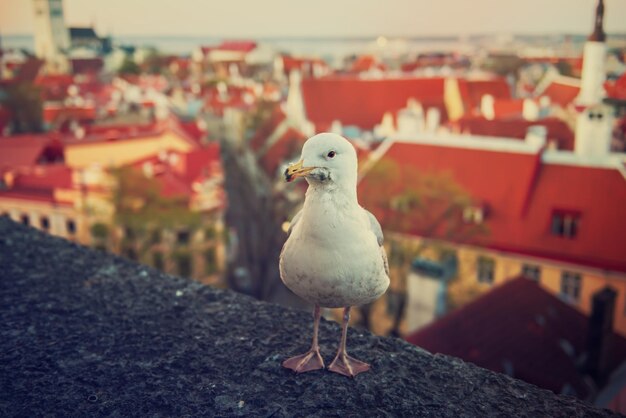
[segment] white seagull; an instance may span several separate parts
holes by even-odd
[[[322,133],[309,138],[303,147],[300,161],[288,167],[285,172],[286,180],[290,181],[303,176],[309,184],[302,210],[293,218],[289,231],[289,235],[280,255],[280,277],[287,287],[300,297],[315,304],[313,341],[309,352],[285,360],[282,365],[299,373],[325,368],[320,352],[317,338],[321,307],[344,308],[341,340],[337,354],[329,367],[330,371],[353,377],[370,369],[368,364],[348,356],[346,352],[346,338],[351,306],[369,303],[379,298],[387,290],[389,283],[387,258],[384,250],[382,229],[374,216],[359,205],[357,198],[357,158],[355,148],[343,137],[330,133]]]

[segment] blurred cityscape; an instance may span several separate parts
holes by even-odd
[[[559,393],[567,394],[625,413],[626,404],[626,34],[604,34],[604,1],[590,7],[588,34],[559,35],[485,35],[417,38],[237,39],[102,36],[92,27],[74,27],[65,21],[63,0],[32,0],[34,34],[0,37],[0,215],[55,235],[217,287],[232,289],[263,300],[306,309],[311,308],[282,285],[277,262],[291,219],[303,203],[305,183],[286,184],[282,175],[287,163],[298,159],[303,142],[317,132],[338,132],[354,144],[360,161],[359,202],[376,215],[384,229],[392,283],[386,295],[371,305],[355,308],[354,325],[381,335],[399,336],[428,350],[452,355]],[[325,317],[339,319],[340,312],[326,310]]]

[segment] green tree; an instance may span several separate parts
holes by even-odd
[[[474,204],[472,197],[456,181],[450,173],[424,171],[412,166],[405,165],[401,166],[389,159],[383,159],[372,168],[359,186],[359,193],[361,204],[375,214],[385,232],[392,284],[386,298],[393,298],[392,309],[388,309],[393,323],[391,334],[399,336],[399,327],[404,314],[406,302],[406,279],[410,271],[413,260],[428,251],[441,252],[440,240],[459,242],[464,242],[478,235],[488,233],[486,226],[481,223],[468,223],[463,220],[463,211]],[[361,309],[363,325],[369,327],[370,306],[366,306]],[[417,246],[413,240],[403,239],[393,233],[408,234],[422,238]]]
[[[117,72],[121,75],[138,75],[142,72],[141,71],[140,67],[135,63],[135,61],[128,57],[126,57]]]
[[[202,222],[200,214],[189,209],[187,197],[167,197],[163,195],[160,185],[155,179],[147,177],[139,170],[131,167],[125,167],[114,170],[113,175],[116,186],[112,195],[112,200],[115,210],[115,224],[125,231],[125,241],[122,246],[135,248],[139,253],[139,259],[143,258],[147,251],[154,243],[154,235],[155,231],[179,229],[191,231],[199,227]]]
[[[10,112],[12,116],[12,123],[16,133],[41,132],[43,127],[43,105],[42,103],[40,89],[32,83],[25,81],[21,81],[5,86],[3,98],[1,102]]]

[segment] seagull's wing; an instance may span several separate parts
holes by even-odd
[[[382,229],[379,223],[374,215],[370,212],[364,209],[369,218],[371,230],[376,235],[377,241],[380,246],[382,246],[384,241],[384,237]]]
[[[389,276],[389,267],[388,260],[384,246],[383,247],[384,237],[383,232],[381,227],[375,216],[370,212],[364,209],[369,219],[370,223],[370,227],[372,231],[375,235],[377,239],[378,244],[379,244],[386,274]]]
[[[302,208],[293,218],[290,223],[290,225],[287,232],[288,236],[290,235],[292,231],[295,226],[299,221],[302,216],[303,210],[302,212]]]

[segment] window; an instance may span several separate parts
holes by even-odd
[[[20,216],[20,222],[24,225],[29,226],[30,224],[30,220],[28,215],[24,214]]]
[[[73,235],[76,233],[76,225],[74,221],[70,219],[66,221],[66,229],[68,234]]]
[[[472,223],[477,224],[481,224],[485,219],[487,213],[487,209],[485,205],[478,206],[468,206],[463,209],[463,222],[470,224]]]
[[[180,244],[187,244],[189,243],[190,235],[189,231],[185,230],[182,230],[177,232],[177,243]]]
[[[557,236],[567,238],[574,238],[577,234],[579,226],[580,215],[576,213],[571,212],[555,211],[552,216],[551,227],[551,234]]]
[[[446,272],[446,276],[451,277],[455,276],[458,270],[458,259],[456,250],[447,248],[439,250],[439,260],[443,267]]]
[[[216,258],[216,253],[215,248],[210,248],[205,251],[204,255],[205,261],[205,271],[207,275],[211,275],[215,273],[217,271]]]
[[[178,274],[183,277],[189,277],[191,274],[191,258],[189,254],[178,254],[176,258],[176,262],[177,266]]]
[[[50,227],[50,223],[48,218],[44,216],[40,218],[40,226],[42,230],[48,231]]]
[[[565,300],[571,302],[577,302],[580,296],[581,280],[581,274],[571,272],[563,271],[561,277],[560,292],[560,296]]]
[[[534,265],[524,264],[522,267],[522,275],[527,278],[536,282],[540,281],[541,270],[539,266]]]
[[[159,270],[163,271],[164,269],[164,258],[162,253],[160,252],[155,252],[152,257],[152,261],[153,267]]]
[[[492,258],[484,257],[479,257],[477,267],[477,278],[479,282],[483,283],[492,284],[494,279],[495,262]]]

